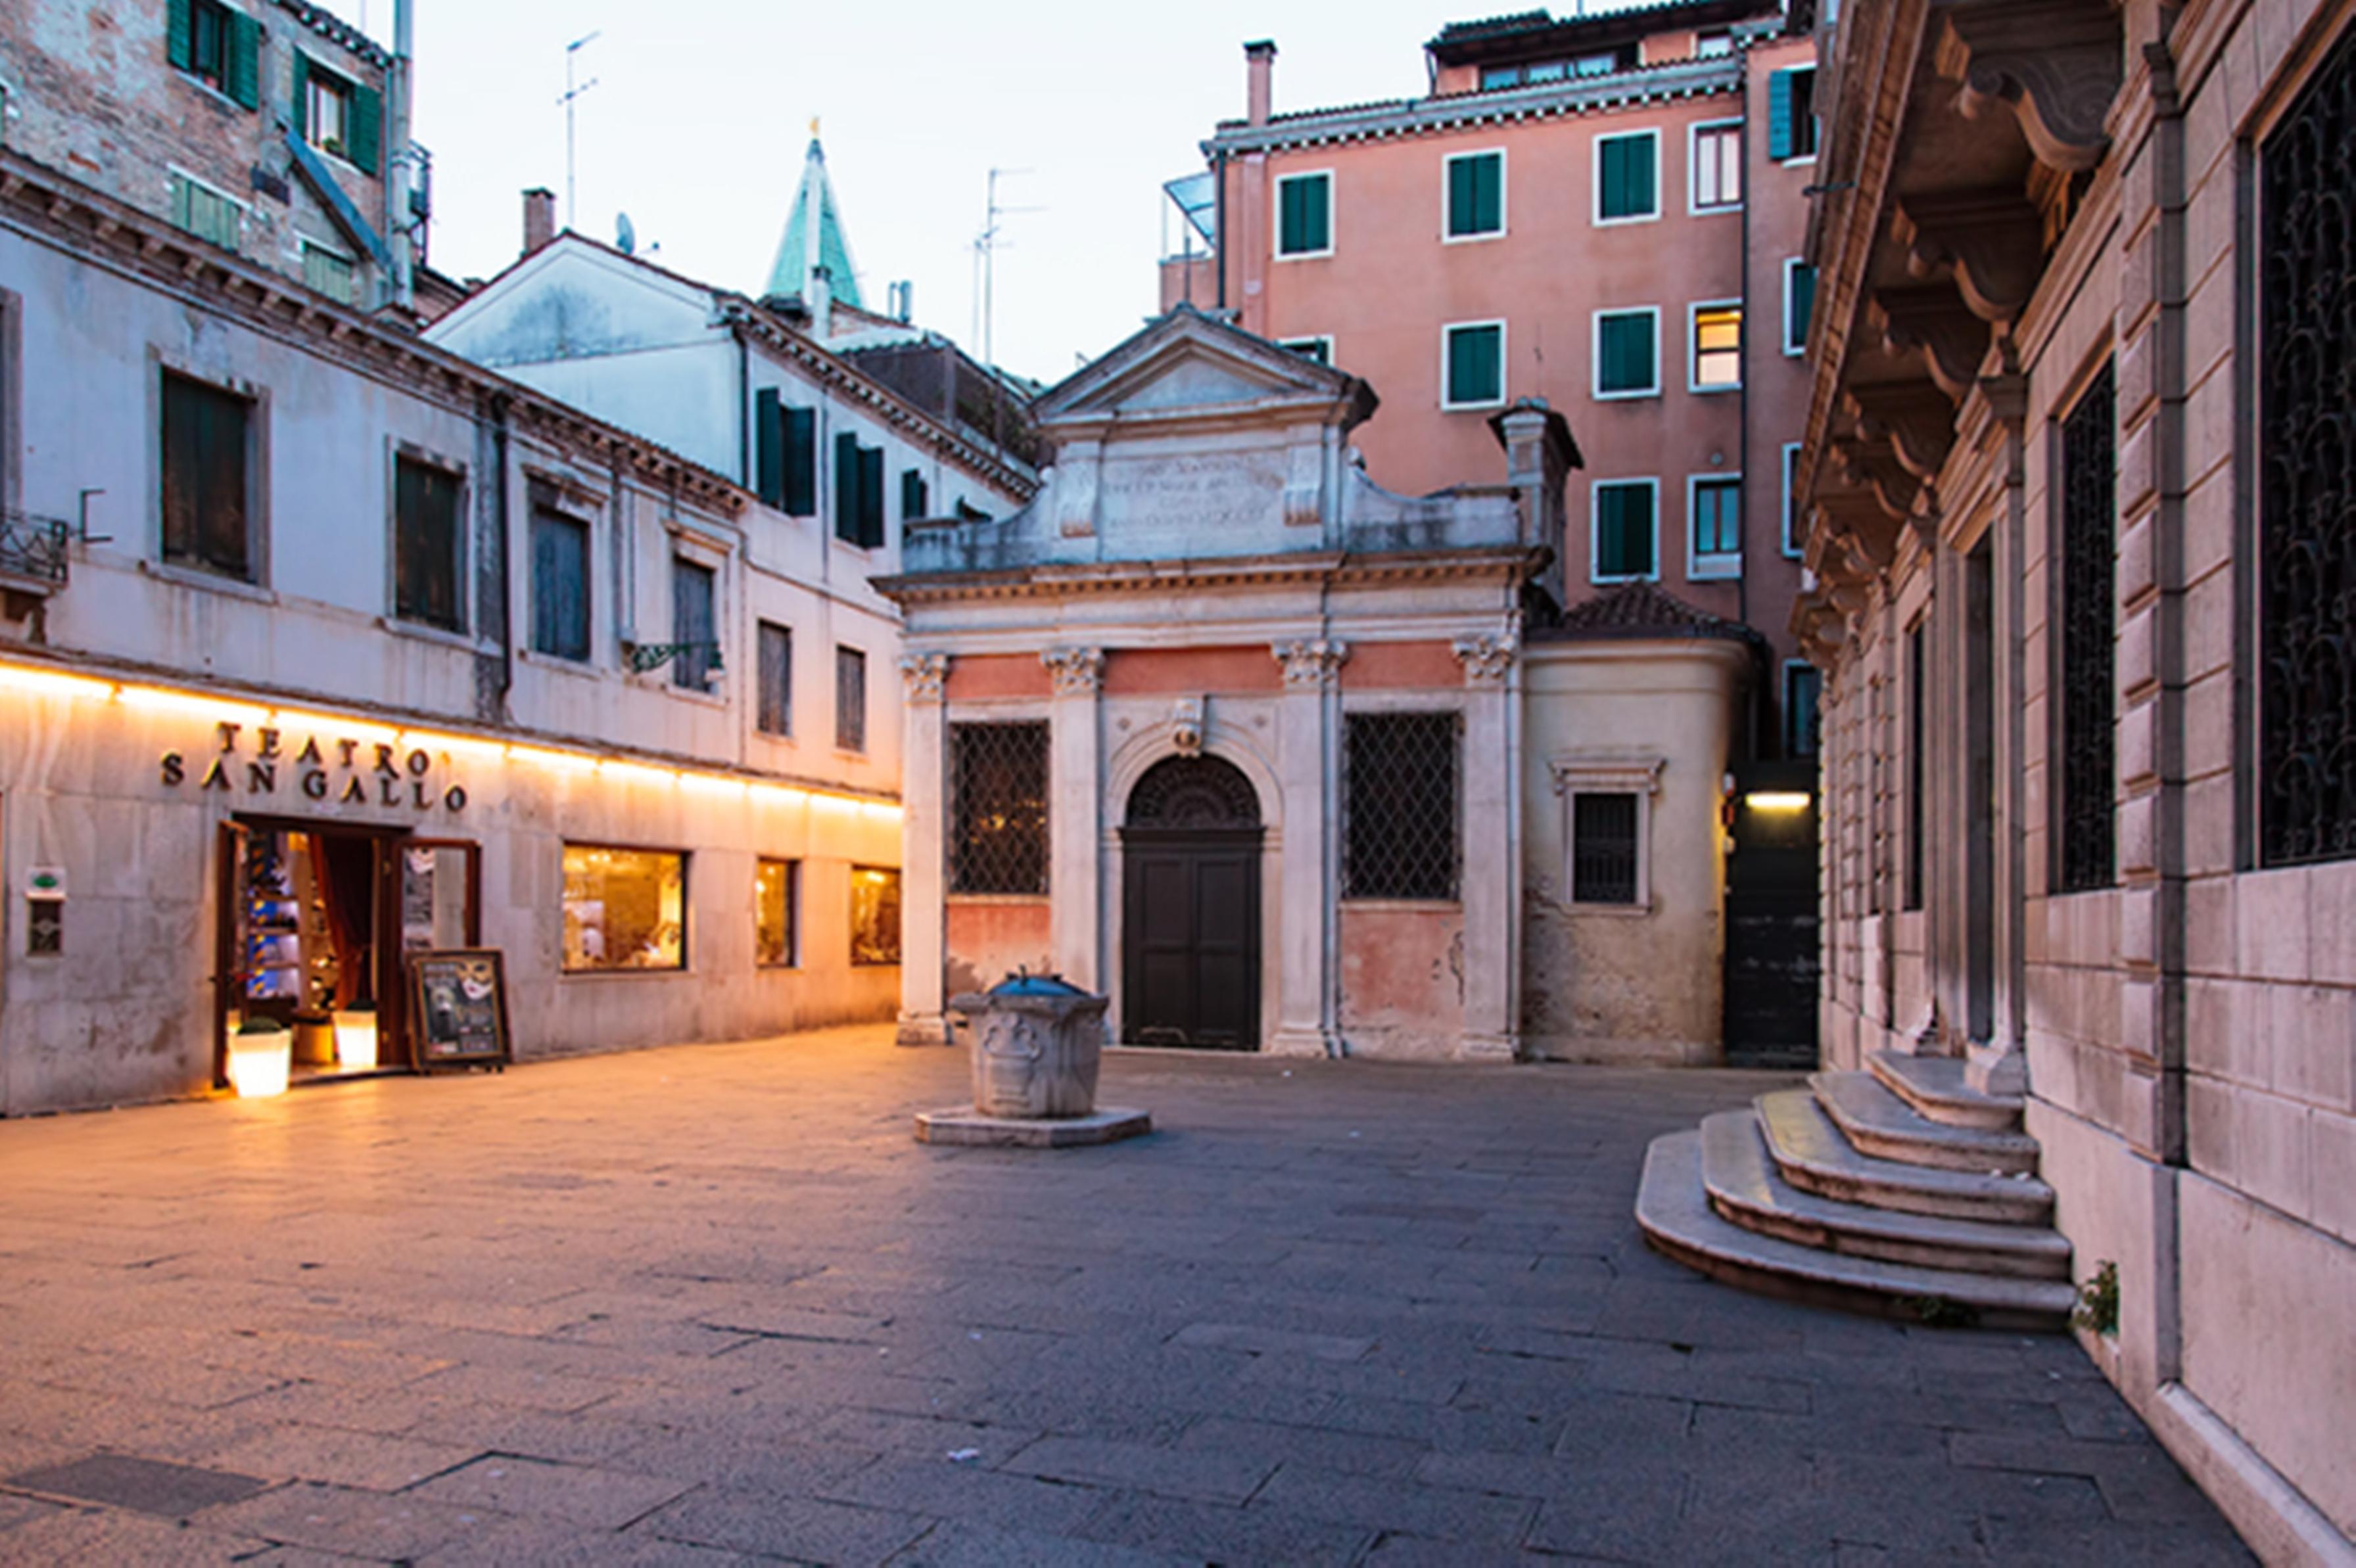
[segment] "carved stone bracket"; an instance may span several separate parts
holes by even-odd
[[[905,700],[909,703],[937,703],[943,700],[951,656],[937,652],[903,654],[898,662],[905,689]]]
[[[1892,520],[1902,521],[1912,513],[1922,483],[1898,461],[1886,441],[1853,436],[1834,439],[1830,450],[1848,481],[1866,489]]]
[[[1202,752],[1206,726],[1206,699],[1201,695],[1178,698],[1173,705],[1170,719],[1174,747],[1181,755],[1194,756]]]
[[[1284,683],[1289,687],[1325,687],[1333,684],[1348,655],[1348,644],[1338,640],[1316,639],[1275,644],[1270,651],[1283,667]]]
[[[1987,356],[1989,341],[1988,325],[1971,312],[1950,284],[1932,283],[1877,290],[1868,305],[1868,321],[1881,336],[1884,347],[1893,354],[1920,353],[1934,384],[1954,401],[1961,401]]]
[[[1962,84],[1957,105],[1967,119],[1978,120],[2005,108],[2014,113],[2029,146],[2040,163],[2068,173],[2082,173],[2094,168],[2110,144],[2104,123],[2124,76],[2122,33],[2118,11],[2099,0],[2056,5],[2049,0],[1977,0],[1945,9],[1933,64],[1944,78]]]
[[[1512,633],[1500,635],[1484,634],[1457,639],[1451,644],[1453,653],[1463,666],[1467,686],[1503,685],[1518,654],[1518,640]]]
[[[1917,382],[1851,385],[1843,391],[1844,401],[1858,421],[1860,435],[1886,440],[1893,455],[1908,472],[1926,481],[1936,477],[1953,446],[1955,433],[1955,407],[1944,392],[1931,384]]]
[[[1930,279],[1950,271],[1967,307],[1984,321],[2008,325],[2025,307],[2042,272],[2044,224],[2039,213],[2019,190],[1987,189],[1901,197],[1891,221],[1892,238],[1906,250],[1908,269],[1916,278]]]
[[[1105,655],[1102,649],[1094,647],[1060,647],[1044,650],[1040,657],[1052,675],[1055,692],[1059,696],[1093,696],[1100,688]]]

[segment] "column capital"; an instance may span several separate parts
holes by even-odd
[[[1051,673],[1055,692],[1058,696],[1094,696],[1100,688],[1106,653],[1098,647],[1057,647],[1042,651],[1042,663]]]
[[[1270,653],[1283,666],[1283,678],[1287,687],[1325,688],[1334,684],[1340,666],[1348,658],[1348,644],[1339,640],[1315,639],[1273,644]]]
[[[1518,655],[1518,638],[1510,632],[1499,635],[1483,634],[1454,639],[1451,651],[1463,666],[1466,685],[1473,687],[1504,685]]]
[[[905,700],[910,703],[939,703],[943,700],[951,656],[938,652],[904,654],[897,662],[905,685]]]

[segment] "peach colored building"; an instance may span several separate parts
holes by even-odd
[[[2339,4],[1851,0],[1826,39],[1825,201],[1810,241],[1823,270],[1800,477],[1810,590],[1794,624],[1825,672],[1822,1039],[1831,1072],[1814,1086],[1655,1145],[1639,1213],[1670,1250],[1764,1286],[1865,1294],[1903,1312],[1927,1302],[2072,1305],[2086,1352],[2269,1563],[2356,1563],[2356,495],[2347,433],[2356,293],[2347,215],[2355,200],[2356,27]]]
[[[1248,45],[1248,111],[1203,143],[1209,170],[1173,188],[1194,216],[1190,251],[1163,264],[1162,303],[1227,312],[1243,328],[1323,358],[1382,389],[1383,407],[1355,437],[1374,481],[1409,495],[1479,480],[1495,463],[1487,418],[1517,399],[1542,398],[1577,428],[1590,464],[1569,496],[1562,575],[1568,605],[1622,581],[1655,581],[1700,610],[1763,630],[1780,667],[1800,656],[1785,624],[1801,574],[1783,502],[1788,457],[1800,437],[1807,377],[1799,357],[1812,287],[1800,256],[1814,165],[1813,42],[1776,5],[1753,0],[1690,0],[1627,13],[1555,19],[1541,12],[1448,27],[1426,46],[1431,91],[1419,99],[1276,112],[1273,43]],[[1778,754],[1780,713],[1795,709],[1798,749],[1805,749],[1815,677],[1794,664],[1762,709],[1759,755]]]

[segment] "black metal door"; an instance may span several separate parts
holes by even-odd
[[[1260,819],[1256,792],[1238,768],[1212,755],[1169,757],[1146,772],[1130,795],[1124,834],[1122,1036],[1129,1043],[1249,1051],[1257,1049],[1259,1014]]]
[[[1816,1063],[1819,947],[1816,772],[1810,763],[1754,764],[1746,770],[1735,803],[1726,896],[1723,1027],[1727,1061],[1732,1066],[1809,1066]]]

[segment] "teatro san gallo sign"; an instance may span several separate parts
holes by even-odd
[[[402,749],[393,745],[305,734],[298,749],[284,730],[255,726],[248,739],[246,725],[223,721],[216,726],[218,746],[209,756],[193,762],[179,751],[166,752],[160,760],[160,780],[168,788],[187,787],[194,774],[197,791],[262,795],[278,795],[283,778],[309,801],[459,813],[468,802],[464,786],[434,778],[433,754],[423,748]]]

